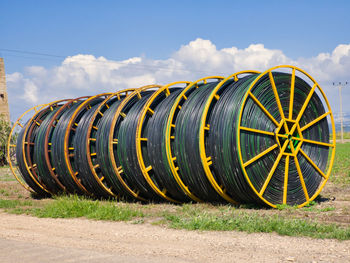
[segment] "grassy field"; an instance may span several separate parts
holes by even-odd
[[[298,236],[307,236],[315,238],[333,238],[341,240],[350,240],[350,234],[350,143],[337,145],[336,157],[331,177],[318,199],[307,207],[299,209],[287,206],[280,206],[276,209],[261,208],[244,205],[237,207],[228,205],[194,204],[175,205],[169,204],[146,204],[111,201],[92,200],[87,198],[75,196],[64,196],[39,200],[34,198],[14,180],[8,167],[0,168],[0,209],[9,213],[26,214],[38,217],[69,218],[83,217],[95,220],[128,221],[133,224],[140,224],[144,223],[173,228],[192,230],[206,230],[258,232],[274,232],[281,235]]]

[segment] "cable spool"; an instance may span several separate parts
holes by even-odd
[[[180,85],[190,85],[190,82],[175,82],[163,86],[153,93],[144,105],[139,116],[138,122],[135,135],[137,157],[138,161],[139,172],[144,178],[156,194],[165,200],[172,202],[187,201],[189,200],[177,184],[172,175],[171,170],[167,162],[166,149],[165,145],[166,123],[173,103],[183,89],[174,87]]]
[[[10,166],[16,178],[28,190],[33,190],[43,195],[49,192],[59,193],[61,189],[70,193],[89,194],[103,198],[116,197],[129,200],[154,201],[166,200],[171,202],[204,201],[210,202],[253,203],[275,207],[279,204],[304,206],[318,195],[329,178],[335,155],[335,130],[333,117],[328,101],[320,87],[307,73],[293,66],[278,66],[261,73],[250,71],[236,73],[225,79],[217,76],[204,78],[192,83],[183,82],[186,86],[183,90],[173,87],[181,82],[172,83],[165,86],[146,86],[131,92],[131,90],[80,98],[63,103],[50,104],[54,107],[42,107],[24,126],[18,121],[15,126],[23,126],[16,145],[10,145],[13,128],[8,141],[8,150],[16,146],[19,166],[24,182],[16,176],[11,161]],[[332,126],[333,143],[329,143],[329,122]]]
[[[88,176],[87,175],[90,170],[87,162],[82,160],[83,156],[85,156],[84,145],[85,147],[85,136],[92,115],[93,115],[101,102],[112,93],[103,93],[88,98],[79,104],[71,115],[65,128],[63,144],[65,165],[67,168],[68,172],[66,176],[73,180],[79,188],[89,195],[102,196],[108,197],[100,189],[95,179]]]
[[[226,178],[225,187],[230,195],[235,195],[239,201],[263,203],[273,207],[281,203],[302,206],[315,198],[328,178],[330,171],[324,172],[327,162],[329,148],[333,149],[331,160],[333,160],[335,144],[329,144],[328,124],[324,118],[329,115],[334,129],[333,120],[328,102],[318,84],[306,73],[295,67],[282,66],[273,68],[255,77],[248,77],[235,89],[228,89],[221,95],[219,100],[213,107],[213,114],[207,119],[210,123],[210,132],[208,136],[205,150],[208,156],[213,156],[213,169],[216,175]],[[325,101],[329,111],[325,113],[321,100],[314,91],[318,88]],[[303,157],[306,150],[310,154],[310,148],[304,142],[315,145],[313,157]],[[312,87],[300,77],[296,76],[297,70],[313,82]],[[291,69],[293,74],[273,71],[279,68]],[[306,108],[308,108],[308,117],[302,117]],[[305,131],[312,126],[318,132]],[[219,139],[218,134],[224,139]],[[305,134],[310,139],[305,139]],[[216,142],[215,147],[211,146]],[[219,113],[221,118],[217,118]]]
[[[113,114],[113,107],[117,108],[123,99],[135,89],[127,89],[110,94],[103,102],[101,102],[93,113],[89,121],[89,124],[84,126],[82,133],[79,137],[83,147],[75,148],[82,152],[77,153],[80,157],[78,158],[79,162],[82,166],[87,164],[90,169],[84,169],[84,171],[77,171],[82,174],[91,182],[95,180],[97,184],[93,187],[99,188],[96,192],[101,192],[99,196],[115,197],[119,197],[121,191],[114,187],[114,184],[110,182],[118,178],[109,175],[113,174],[108,171],[104,173],[102,172],[110,167],[104,165],[106,158],[103,154],[105,152],[99,152],[97,149],[97,143],[101,143],[101,141],[97,142],[97,133],[101,133],[100,138],[104,139],[109,137],[105,134],[105,127],[106,121],[111,114]],[[109,142],[106,140],[102,140],[102,145],[104,141]]]
[[[120,145],[120,137],[127,137],[129,133],[121,134],[120,129],[123,121],[128,120],[123,128],[124,130],[128,128],[128,124],[132,123],[132,118],[128,117],[127,116],[130,110],[135,110],[134,105],[137,104],[142,105],[142,103],[155,89],[161,87],[157,85],[150,85],[139,88],[127,96],[117,107],[111,106],[106,113],[104,118],[100,122],[101,127],[96,134],[96,151],[99,152],[98,162],[104,163],[101,167],[103,174],[108,176],[115,189],[119,190],[122,197],[127,199],[134,198],[142,201],[146,201],[146,198],[141,194],[142,189],[139,189],[137,184],[140,182],[135,183],[135,179],[137,180],[140,178],[135,178],[130,169],[128,157],[128,150],[130,150],[132,146],[124,145]],[[105,159],[99,158],[103,156],[106,157]],[[126,158],[123,160],[120,158]]]
[[[183,181],[181,177],[178,172],[179,169],[177,165],[177,158],[178,157],[174,156],[173,150],[172,141],[175,137],[174,136],[174,128],[176,127],[175,123],[177,115],[179,110],[181,110],[182,106],[186,101],[188,97],[197,89],[202,86],[208,83],[208,80],[216,80],[218,81],[224,78],[220,76],[211,76],[213,77],[208,77],[200,79],[192,83],[185,88],[183,90],[177,97],[173,103],[166,123],[165,144],[167,160],[167,164],[168,164],[171,170],[173,177],[173,182],[175,184],[174,179],[186,196],[181,195],[177,198],[189,198],[194,201],[199,202],[201,201],[188,187]]]
[[[35,143],[33,157],[34,163],[36,164],[38,176],[40,180],[50,192],[50,193],[55,194],[61,193],[64,189],[63,185],[59,183],[51,176],[49,168],[46,161],[47,157],[45,153],[45,149],[47,147],[45,143],[46,132],[51,121],[51,120],[56,113],[68,100],[62,100],[50,104],[45,108],[48,112],[47,116],[42,121],[38,129],[37,134],[35,139]]]
[[[18,135],[17,142],[16,153],[16,157],[18,165],[18,168],[26,184],[36,193],[42,196],[46,196],[50,194],[47,188],[43,184],[38,177],[35,170],[36,166],[32,162],[33,149],[36,132],[38,126],[37,123],[40,125],[40,121],[47,115],[48,111],[45,107],[47,105],[43,105],[38,112],[36,109],[38,108],[35,108],[36,113],[27,122],[24,126],[20,125],[22,128]],[[23,186],[27,186],[25,184],[21,183]],[[20,122],[18,121],[15,123],[20,124]]]
[[[83,185],[79,182],[77,178],[70,176],[70,172],[69,167],[67,167],[66,159],[65,142],[66,138],[65,134],[71,118],[75,111],[83,101],[90,97],[81,97],[69,101],[59,109],[53,117],[49,125],[49,129],[47,130],[46,137],[48,142],[47,145],[50,152],[50,160],[48,160],[48,166],[54,178],[64,185],[65,189],[68,193],[89,194]]]
[[[13,125],[8,137],[7,146],[7,160],[9,164],[10,169],[13,174],[15,178],[20,184],[24,188],[28,191],[32,193],[36,193],[26,182],[24,176],[25,170],[22,174],[21,167],[25,166],[23,161],[18,159],[24,157],[20,152],[20,155],[16,154],[17,165],[11,157],[12,148],[15,148],[16,152],[21,151],[20,147],[22,148],[22,152],[24,152],[22,146],[22,142],[25,143],[22,137],[24,132],[24,128],[26,127],[26,124],[23,124],[23,120],[27,116],[34,111],[36,113],[38,112],[46,106],[46,104],[41,104],[43,105],[38,105],[31,108],[23,113],[16,121]],[[20,128],[20,131],[18,135],[16,144],[12,144],[11,142],[18,128]],[[22,135],[20,134],[22,130]],[[36,179],[31,178],[36,181]]]
[[[221,177],[221,173],[214,173],[213,169],[215,162],[213,159],[213,154],[207,154],[205,148],[213,147],[215,150],[217,142],[222,139],[217,137],[224,131],[220,127],[217,131],[213,131],[211,121],[208,120],[210,115],[214,120],[217,118],[222,119],[222,112],[227,110],[226,108],[222,108],[214,115],[214,105],[220,100],[222,93],[226,90],[240,90],[244,81],[244,76],[253,77],[260,72],[254,71],[242,71],[233,74],[222,80],[211,92],[203,108],[202,114],[200,118],[198,133],[199,141],[199,149],[201,161],[205,174],[212,186],[221,197],[227,201],[234,204],[241,202],[241,201],[234,191],[228,192],[225,181],[228,179],[225,177]],[[208,135],[216,136],[214,141],[208,141]],[[215,154],[222,154],[222,152],[216,152]],[[231,152],[234,156],[235,152]],[[234,106],[233,104],[228,106]],[[249,192],[249,189],[245,190]]]
[[[173,105],[167,125],[167,136],[168,160],[173,172],[174,176],[184,192],[194,201],[204,201],[219,202],[222,200],[212,187],[206,177],[201,166],[201,162],[198,144],[198,137],[193,136],[199,127],[198,121],[202,111],[204,103],[211,90],[224,78],[215,76],[198,80],[194,84],[183,91]],[[217,80],[209,82],[207,80]]]

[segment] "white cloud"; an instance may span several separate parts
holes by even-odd
[[[331,102],[335,105],[336,97],[336,92],[330,89],[329,84],[334,81],[350,80],[350,44],[339,45],[330,53],[321,53],[316,57],[292,59],[288,57],[280,50],[267,48],[262,44],[252,44],[242,50],[235,46],[219,49],[209,40],[199,38],[181,47],[167,59],[161,60],[155,60],[144,57],[135,57],[120,61],[109,60],[104,57],[97,57],[87,54],[80,54],[68,57],[58,66],[51,68],[46,68],[39,66],[32,66],[25,69],[23,73],[17,72],[7,75],[7,80],[11,111],[13,119],[27,108],[38,103],[44,103],[58,99],[91,95],[109,91],[114,91],[126,88],[135,88],[150,84],[163,84],[175,81],[185,80],[192,81],[208,75],[221,75],[225,76],[241,70],[265,70],[276,65],[289,64],[298,66],[305,70],[321,84],[331,98]],[[348,94],[345,90],[344,97],[350,99]],[[346,108],[349,112],[350,108]]]

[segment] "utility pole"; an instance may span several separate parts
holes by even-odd
[[[333,82],[333,86],[337,86],[339,89],[339,93],[340,109],[340,117],[341,133],[341,143],[344,143],[343,132],[343,117],[342,104],[342,100],[341,89],[349,84],[348,83],[348,82],[343,83],[339,82],[338,84]]]

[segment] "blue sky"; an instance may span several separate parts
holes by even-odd
[[[282,61],[295,61],[297,65],[315,72],[310,72],[323,85],[335,111],[337,111],[337,94],[328,87],[332,81],[350,81],[350,67],[346,73],[350,61],[350,54],[347,48],[350,44],[349,21],[350,1],[198,1],[78,1],[32,1],[0,0],[0,56],[4,57],[6,69],[11,112],[16,117],[20,110],[41,101],[33,97],[31,101],[17,98],[16,94],[21,92],[21,86],[29,85],[35,93],[45,93],[44,89],[58,89],[48,83],[57,82],[57,70],[64,71],[63,67],[67,57],[74,57],[78,55],[91,55],[90,62],[102,56],[108,61],[126,61],[131,64],[144,63],[143,67],[150,65],[166,67],[192,67],[196,71],[227,73],[231,71],[218,67],[211,67],[209,59],[200,65],[194,64],[180,56],[187,52],[180,52],[182,48],[199,39],[205,42],[194,42],[208,51],[214,44],[217,51],[234,47],[240,50],[245,50],[253,44],[261,44],[264,48],[260,53],[274,51],[277,58],[283,55],[287,60],[271,59],[271,63]],[[326,61],[312,59],[323,53],[331,54],[340,45],[347,45],[341,47],[341,59],[332,66],[325,65]],[[135,80],[145,76],[145,80],[165,81],[165,76],[142,72],[142,68],[137,68],[139,75],[126,75]],[[110,90],[113,83],[124,85],[117,81],[107,84],[97,77],[93,72],[95,86],[101,84],[100,88]],[[7,51],[9,50],[42,53],[58,56],[41,56],[33,54]],[[66,95],[78,96],[85,93],[81,87]],[[64,96],[67,91],[63,86],[54,96]],[[243,62],[232,67],[238,66],[255,65],[254,62],[248,63]],[[181,73],[169,76],[169,81],[181,76]],[[330,73],[330,69],[335,68],[341,63],[341,69]],[[43,103],[55,97],[42,96]],[[325,64],[314,70],[313,63]],[[93,93],[97,89],[87,88],[86,93]],[[322,78],[322,70],[327,70],[327,77]],[[222,55],[210,51],[207,56]],[[140,60],[130,62],[129,58],[136,58]],[[350,99],[348,90],[343,93]],[[72,68],[81,70],[77,65]],[[262,64],[257,63],[257,70]],[[76,82],[77,87],[83,84]],[[69,87],[70,92],[75,87]],[[20,109],[14,109],[20,104]],[[350,106],[345,109],[350,112]],[[229,66],[226,61],[223,65]]]

